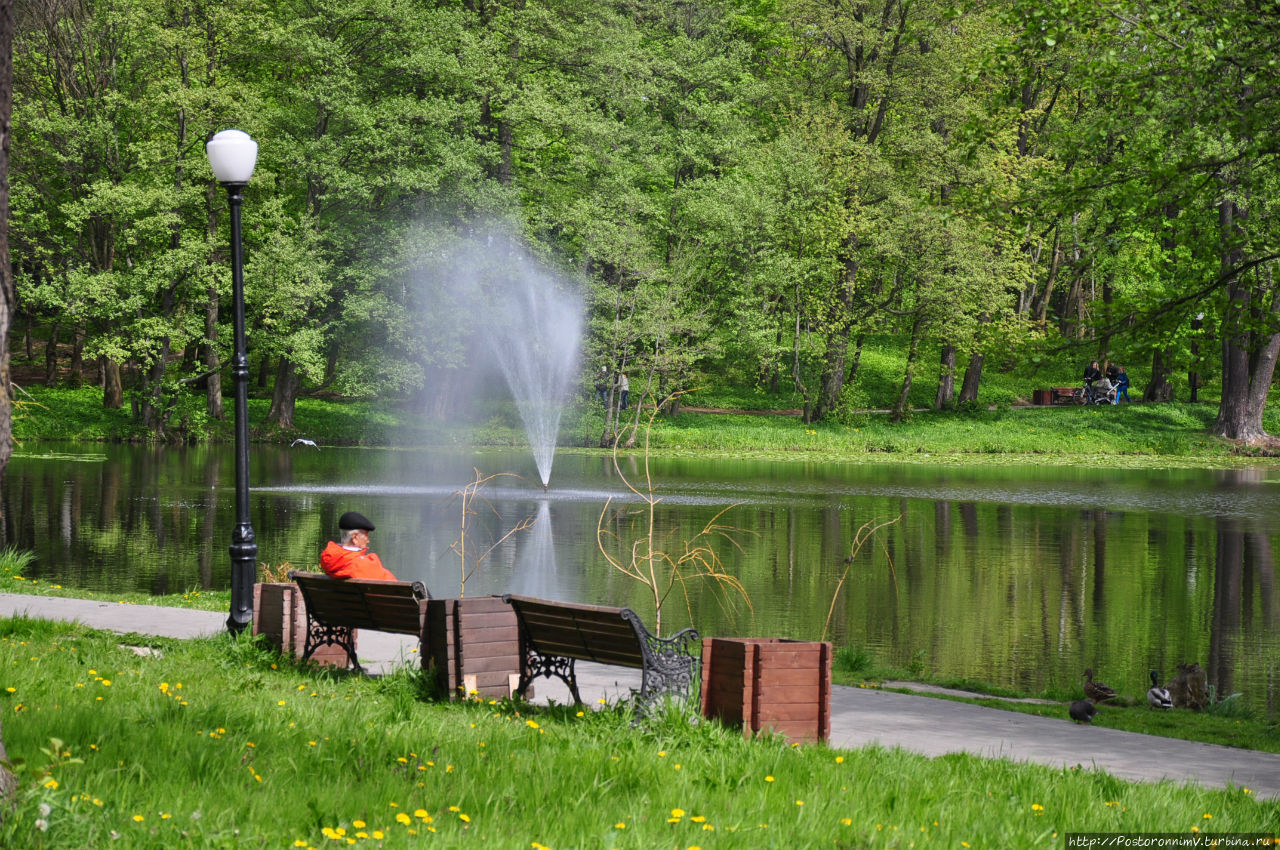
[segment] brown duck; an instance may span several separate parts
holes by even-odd
[[[1084,685],[1084,691],[1087,698],[1096,704],[1116,697],[1116,692],[1108,686],[1100,682],[1093,681],[1093,669],[1085,669],[1083,676],[1087,679]]]

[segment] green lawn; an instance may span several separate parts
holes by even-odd
[[[1269,832],[1280,830],[1280,805],[1245,789],[1207,790],[1164,784],[1131,784],[1089,768],[1058,769],[957,755],[931,759],[877,747],[842,752],[820,745],[791,746],[779,739],[744,740],[737,732],[672,713],[632,728],[626,707],[542,708],[507,702],[444,703],[423,699],[423,679],[411,670],[375,679],[294,666],[250,639],[220,637],[182,641],[107,634],[72,625],[19,618],[0,621],[1,708],[5,743],[21,780],[17,804],[0,825],[0,846],[29,848],[456,847],[632,848],[963,847],[1019,848],[1060,846],[1067,831]]]

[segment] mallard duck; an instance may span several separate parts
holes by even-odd
[[[1169,691],[1158,684],[1158,676],[1157,671],[1153,670],[1149,672],[1152,685],[1147,694],[1147,698],[1150,705],[1154,708],[1163,710],[1167,710],[1173,708],[1173,701]]]
[[[1085,670],[1083,675],[1086,679],[1084,690],[1086,697],[1096,704],[1109,699],[1116,697],[1116,692],[1105,684],[1093,681],[1093,672],[1091,668]]]
[[[1093,717],[1097,711],[1094,703],[1086,699],[1072,702],[1069,706],[1069,714],[1072,720],[1078,723],[1091,723]]]

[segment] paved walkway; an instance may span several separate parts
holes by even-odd
[[[1280,755],[1184,741],[1071,723],[1065,719],[1045,718],[928,697],[869,688],[833,687],[831,747],[848,749],[876,743],[936,757],[953,751],[1058,766],[1097,767],[1126,780],[1194,782],[1207,787],[1244,786],[1261,798],[1280,798]],[[90,627],[123,633],[134,632],[181,638],[216,634],[225,629],[226,614],[89,600],[0,594],[0,616],[26,615],[46,619],[78,621]],[[639,671],[581,663],[577,667],[581,694],[587,702],[625,697],[639,685]],[[416,642],[410,637],[362,631],[359,654],[375,672],[416,657]],[[569,702],[568,692],[558,680],[537,680],[537,702]]]

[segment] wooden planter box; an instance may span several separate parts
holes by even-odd
[[[719,720],[727,725],[741,727],[745,736],[767,730],[782,734],[790,741],[827,741],[830,733],[830,712],[832,644],[828,642],[807,642],[773,638],[705,638],[702,645],[702,712],[705,717]]]
[[[438,683],[445,692],[455,697],[505,698],[513,693],[518,683],[520,667],[518,626],[514,610],[498,596],[432,599],[428,602],[427,627],[422,649],[423,668],[435,669]],[[530,688],[527,697],[533,696]]]
[[[305,649],[307,630],[307,618],[304,600],[298,586],[292,582],[277,583],[258,583],[254,584],[252,631],[253,635],[263,634],[281,653],[300,659]],[[327,645],[318,649],[310,659],[324,665],[345,668],[349,667],[349,659],[344,649],[335,645]],[[357,641],[358,631],[352,634],[353,645]]]

